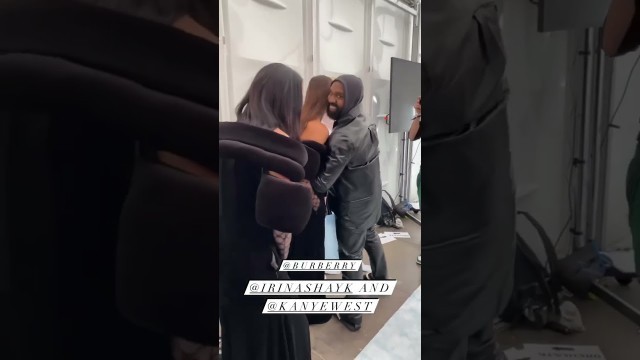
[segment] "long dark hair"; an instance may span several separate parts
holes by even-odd
[[[312,78],[309,83],[306,94],[303,107],[302,106],[301,125],[303,129],[304,129],[309,121],[320,118],[323,116],[327,109],[328,105],[328,98],[332,81],[332,79],[326,76],[320,75]]]
[[[272,130],[279,128],[293,138],[298,139],[301,131],[300,118],[302,103],[302,77],[292,69],[285,65],[278,63],[274,63],[265,66],[255,76],[248,91],[236,108],[237,121]]]

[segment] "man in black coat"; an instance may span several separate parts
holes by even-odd
[[[352,75],[344,75],[339,77],[332,83],[327,114],[335,121],[328,143],[329,153],[325,168],[313,183],[314,190],[321,194],[329,193],[329,207],[336,215],[336,229],[340,260],[362,260],[364,249],[370,256],[373,278],[382,280],[387,278],[386,260],[381,242],[374,228],[380,216],[382,196],[378,141],[375,125],[369,125],[361,112],[361,104],[363,97],[363,85],[361,79]],[[354,332],[361,328],[362,314],[346,314],[339,317],[345,326]],[[363,279],[363,274],[361,270],[353,272],[343,272],[343,279]]]
[[[483,0],[435,0],[423,2],[423,31],[425,35],[422,64],[424,113],[423,154],[425,204],[422,219],[425,223],[422,254],[423,285],[425,290],[422,300],[422,331],[423,357],[432,360],[482,360],[495,359],[501,355],[496,349],[493,331],[493,321],[505,307],[512,291],[515,248],[515,192],[512,176],[508,126],[506,109],[507,91],[504,75],[506,62],[500,33],[498,9],[494,2]]]

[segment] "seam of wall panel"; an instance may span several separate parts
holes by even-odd
[[[230,94],[233,82],[232,74],[229,57],[230,52],[229,48],[230,44],[228,36],[229,32],[229,26],[226,21],[228,14],[228,0],[222,0],[219,5],[219,27],[221,44],[219,44],[220,64],[219,74],[223,74],[219,78],[219,92],[221,99],[219,98],[220,114],[224,121],[235,121],[235,120],[232,114],[233,104],[231,104],[231,98]]]

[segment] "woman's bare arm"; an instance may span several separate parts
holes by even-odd
[[[319,120],[314,120],[308,122],[306,127],[300,137],[302,141],[312,141],[316,142],[320,144],[324,144],[327,142],[329,135],[329,131],[327,127]]]
[[[421,120],[421,98],[420,96],[414,105],[414,108],[416,112],[416,116],[413,120],[409,133],[409,138],[412,142],[416,140],[418,136],[418,132],[420,128]]]
[[[629,29],[636,11],[635,0],[612,0],[605,22],[603,29],[602,47],[605,53],[609,56],[614,56],[618,55],[623,40]]]

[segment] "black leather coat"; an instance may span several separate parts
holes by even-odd
[[[506,58],[503,50],[496,3],[476,0],[434,0],[423,3],[423,23],[425,34],[439,34],[429,38],[422,67],[428,85],[423,91],[425,129],[422,158],[424,174],[422,184],[424,201],[422,219],[426,227],[422,241],[422,277],[424,288],[422,321],[423,334],[436,333],[464,337],[486,326],[502,311],[512,291],[515,247],[515,193],[511,170],[511,157],[506,106],[507,89],[504,77]]]
[[[379,157],[378,139],[375,125],[368,124],[360,109],[363,96],[363,85],[360,79],[351,75],[343,75],[335,80],[343,84],[345,91],[345,102],[340,119],[335,122],[333,131],[328,141],[329,154],[325,167],[313,184],[314,190],[320,193],[329,193],[329,207],[340,219],[341,226],[358,231],[371,227],[376,223],[380,215],[381,203],[381,183]]]

